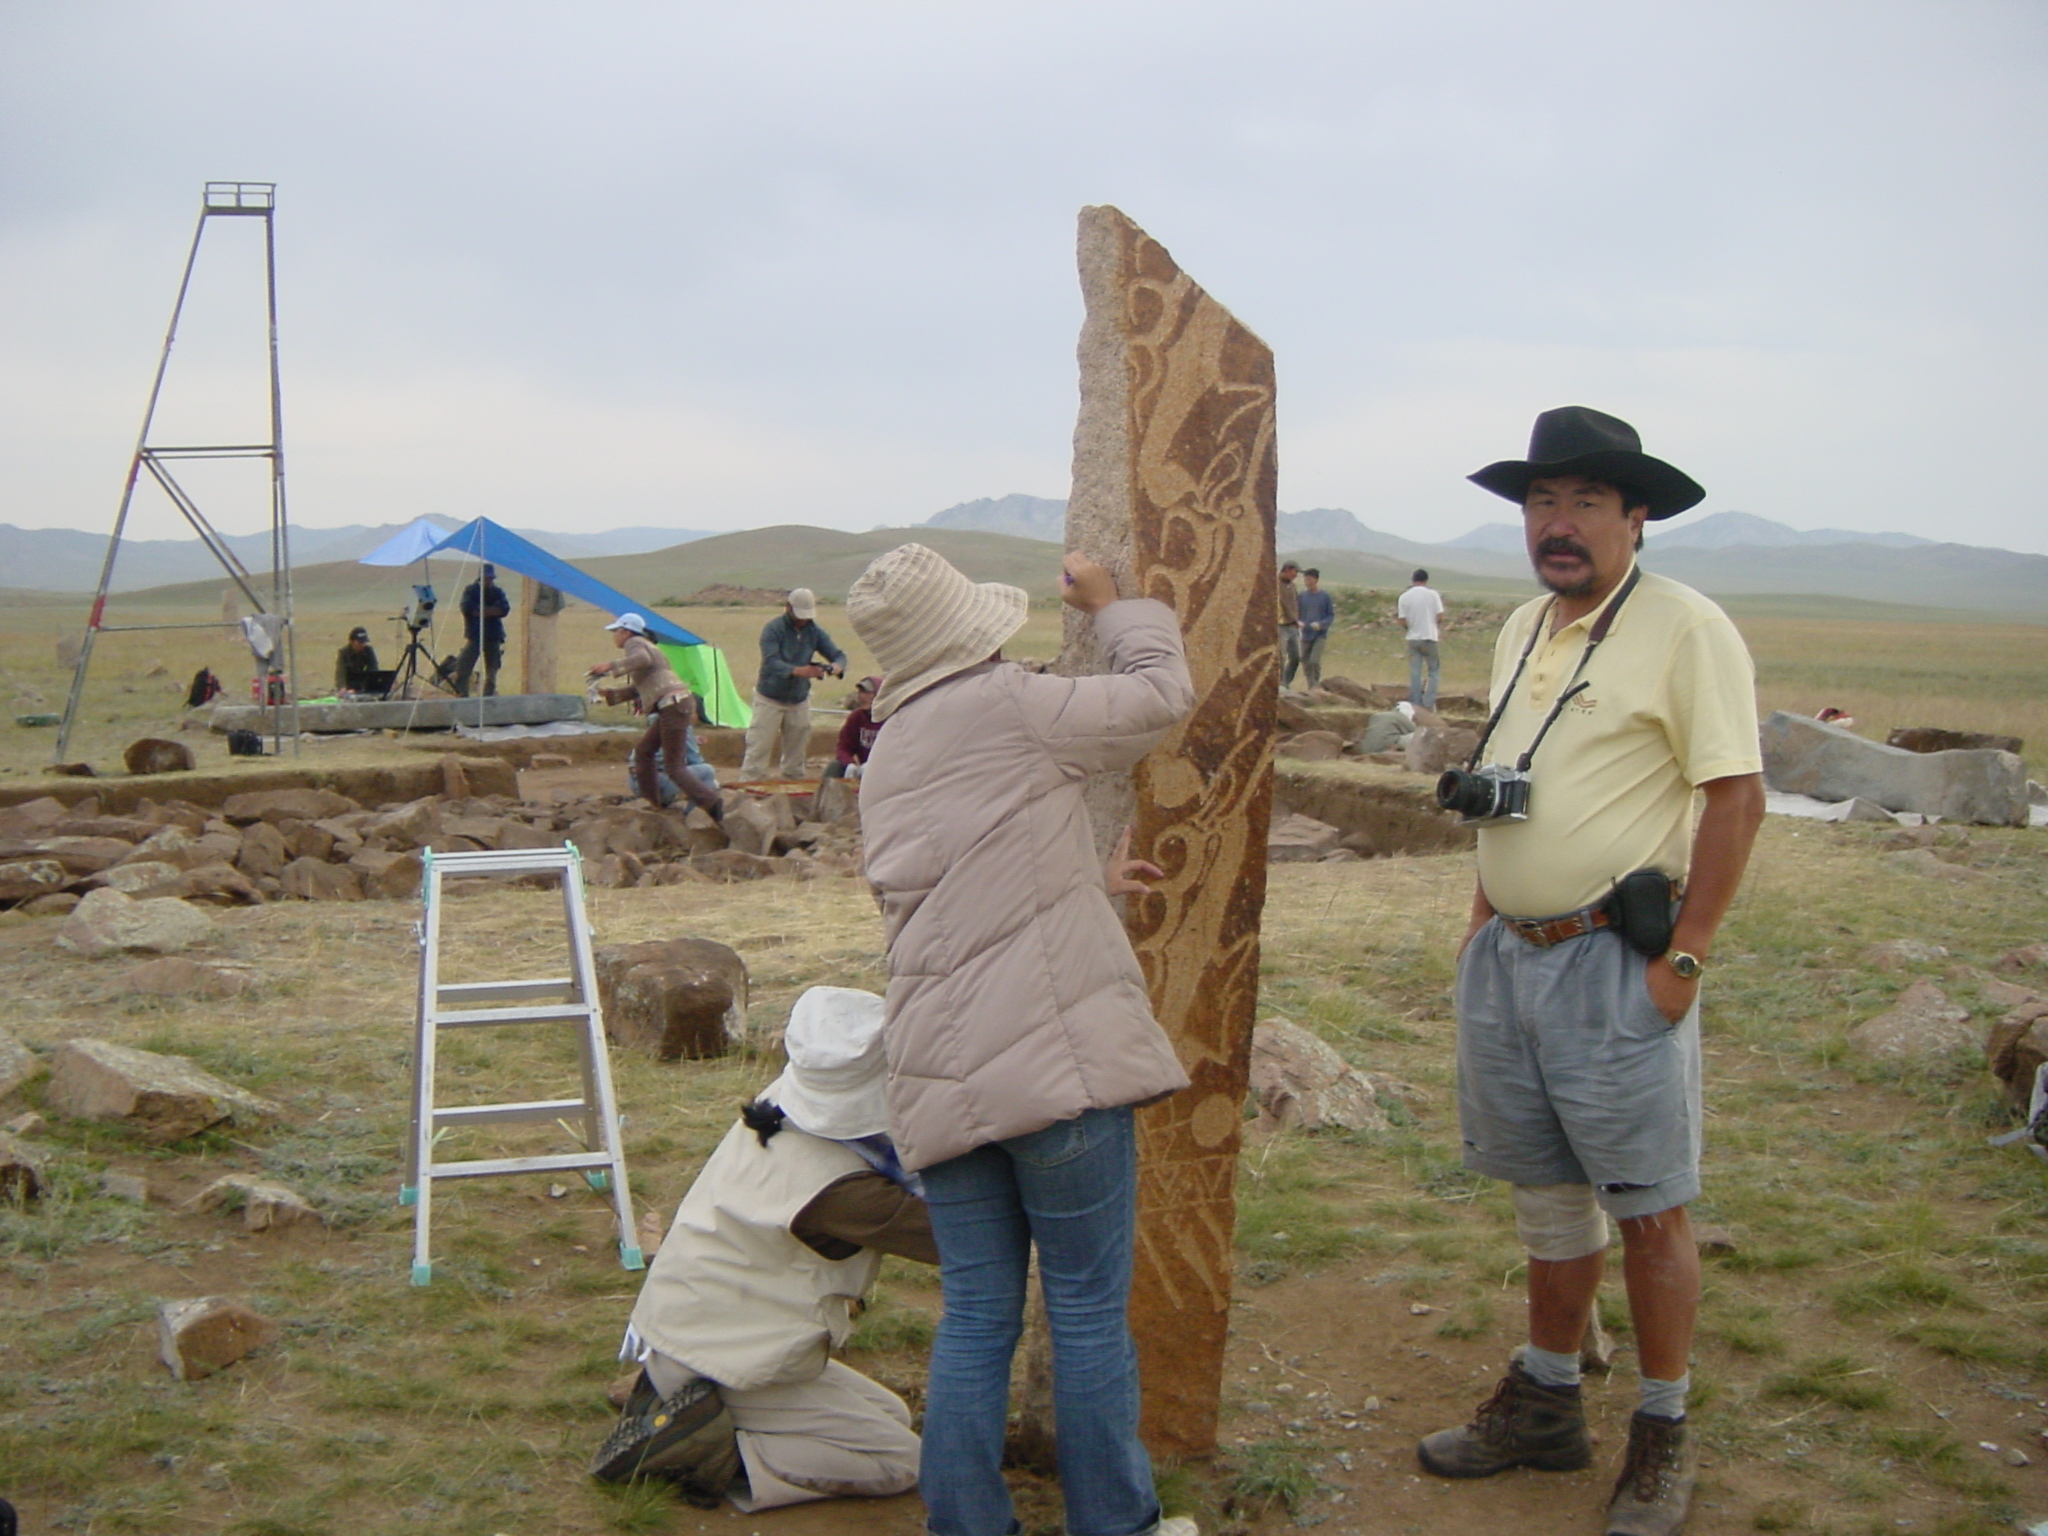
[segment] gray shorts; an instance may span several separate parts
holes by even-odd
[[[1642,1216],[1690,1203],[1700,1192],[1701,1076],[1697,1003],[1676,1026],[1649,1000],[1645,978],[1648,962],[1608,928],[1546,948],[1533,947],[1495,918],[1477,933],[1459,960],[1456,987],[1459,1097],[1464,1167],[1521,1185],[1592,1184],[1601,1207],[1617,1219]]]

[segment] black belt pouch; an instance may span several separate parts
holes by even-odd
[[[1611,920],[1629,945],[1639,953],[1652,958],[1663,955],[1669,948],[1673,929],[1672,884],[1670,877],[1656,869],[1645,868],[1632,872],[1616,881],[1607,905]]]

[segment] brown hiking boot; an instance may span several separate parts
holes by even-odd
[[[1626,1455],[1608,1511],[1607,1536],[1675,1536],[1685,1520],[1696,1475],[1697,1457],[1686,1420],[1656,1417],[1638,1411],[1632,1418]]]
[[[1523,1466],[1549,1471],[1573,1471],[1590,1464],[1591,1446],[1579,1386],[1555,1387],[1536,1383],[1515,1360],[1491,1397],[1481,1404],[1467,1425],[1430,1434],[1416,1448],[1422,1467],[1435,1475],[1450,1478],[1476,1478]]]

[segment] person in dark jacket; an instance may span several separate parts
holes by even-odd
[[[772,757],[780,756],[780,776],[786,780],[804,777],[810,722],[809,698],[812,681],[825,675],[844,676],[846,656],[815,620],[816,600],[812,590],[802,587],[789,592],[784,614],[770,621],[761,632],[761,665],[751,705],[752,715],[740,777],[744,781],[765,779],[770,775]]]
[[[502,661],[505,638],[504,618],[510,614],[509,598],[495,580],[495,566],[484,564],[479,579],[470,583],[459,598],[466,640],[457,660],[454,682],[455,692],[467,697],[470,679],[480,653],[484,663],[484,696],[497,694],[497,677]]]
[[[359,626],[351,630],[346,643],[336,655],[335,688],[338,693],[366,694],[383,692],[377,685],[378,660],[366,628]]]

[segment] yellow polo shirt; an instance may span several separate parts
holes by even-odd
[[[1682,878],[1689,864],[1695,786],[1714,779],[1761,772],[1753,663],[1735,626],[1715,603],[1682,584],[1645,572],[1582,676],[1592,685],[1570,701],[1533,756],[1528,821],[1482,823],[1478,835],[1478,876],[1494,909],[1513,917],[1547,917],[1598,904],[1622,875],[1649,866]],[[1600,609],[1538,641],[1487,748],[1485,760],[1510,765],[1526,749],[1576,668]],[[1507,688],[1530,632],[1550,603],[1546,596],[1515,611],[1497,639],[1491,685],[1494,703]]]

